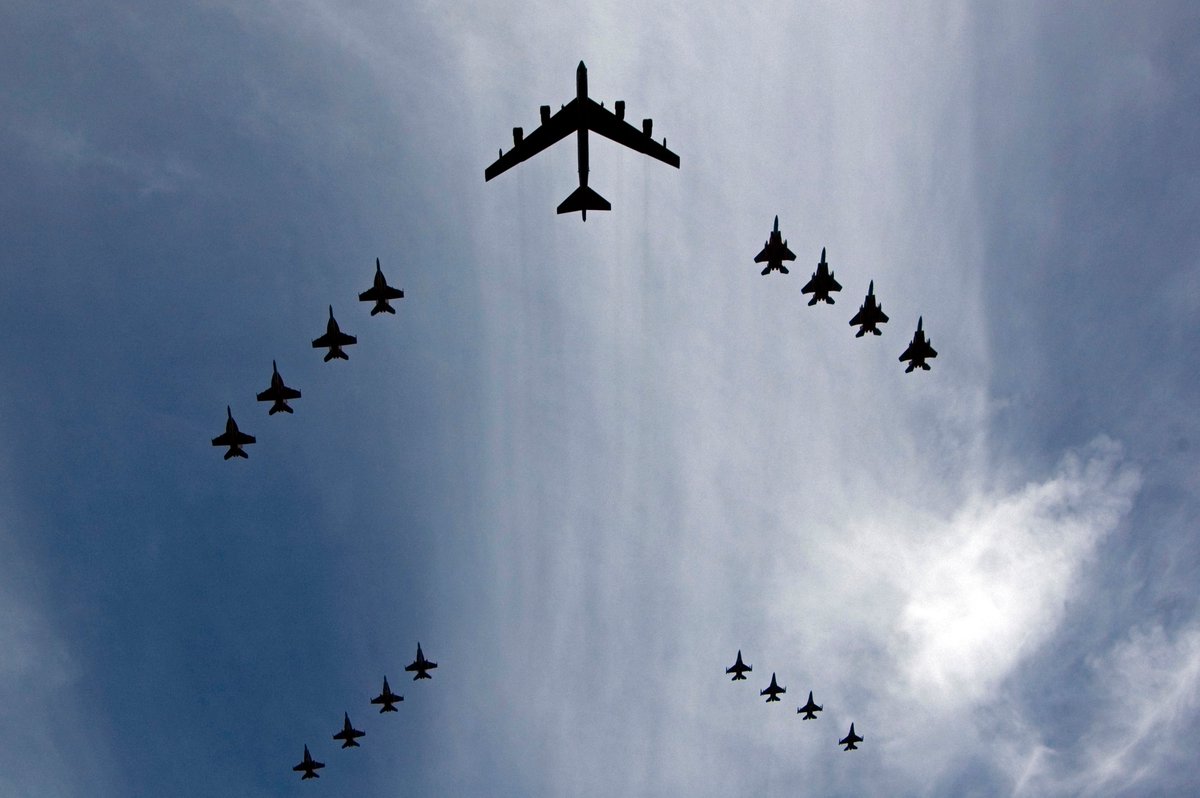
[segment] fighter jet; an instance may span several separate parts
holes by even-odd
[[[212,439],[212,446],[229,446],[228,450],[224,455],[224,459],[228,460],[236,456],[249,459],[247,454],[241,446],[255,443],[255,437],[241,432],[232,416],[230,407],[227,405],[227,420],[225,433]]]
[[[433,678],[426,671],[437,668],[437,663],[428,661],[424,657],[420,644],[418,642],[418,649],[415,661],[409,665],[404,669],[408,672],[417,672],[413,679],[414,681],[420,679],[429,679]]]
[[[376,303],[370,313],[371,317],[381,312],[395,314],[395,310],[388,300],[404,298],[404,291],[388,285],[381,270],[379,258],[376,262],[377,269],[374,278],[373,287],[359,294],[360,301],[372,301]]]
[[[576,96],[552,115],[550,105],[540,107],[540,126],[525,137],[521,127],[513,128],[514,147],[507,154],[501,150],[498,159],[485,169],[485,181],[489,181],[517,164],[526,160],[561,140],[573,132],[577,133],[579,187],[557,207],[557,212],[561,214],[579,211],[585,222],[587,210],[609,211],[611,204],[588,186],[589,150],[588,132],[591,131],[678,168],[679,156],[667,149],[665,138],[660,145],[651,138],[652,120],[644,119],[640,131],[624,120],[625,101],[617,101],[612,112],[588,97],[586,65],[580,61],[576,75]]]
[[[342,748],[355,747],[359,747],[359,743],[355,739],[359,737],[365,736],[365,732],[360,731],[353,728],[348,717],[348,713],[344,714],[344,726],[341,731],[333,735],[333,739],[343,741]]]
[[[873,279],[869,285],[869,289],[864,301],[859,310],[849,322],[850,326],[861,325],[855,336],[860,338],[869,331],[877,336],[882,334],[876,325],[885,323],[890,319],[882,310],[882,306],[877,304],[873,291]]]
[[[788,268],[782,265],[782,261],[794,261],[796,257],[787,246],[787,242],[781,238],[778,216],[775,216],[774,226],[769,239],[765,242],[763,250],[753,259],[757,263],[767,262],[767,266],[762,270],[761,275],[765,276],[771,271],[776,270],[783,274],[789,274]]]
[[[786,689],[777,685],[775,673],[773,673],[770,685],[765,689],[760,692],[760,695],[769,695],[765,702],[776,702],[780,701],[779,694],[786,693]]]
[[[268,389],[257,394],[257,400],[261,402],[266,401],[274,401],[273,405],[269,411],[269,416],[279,412],[293,413],[292,408],[287,404],[288,400],[301,398],[301,392],[285,385],[277,369],[275,361],[273,361],[273,372],[270,385]]]
[[[839,740],[838,745],[845,745],[845,751],[858,749],[856,743],[864,741],[863,739],[855,734],[854,725],[852,722],[849,733],[845,738]]]
[[[294,771],[303,773],[301,780],[320,777],[315,770],[325,767],[324,763],[312,759],[306,744],[304,747],[304,754],[302,762],[293,767]]]
[[[395,703],[404,701],[403,697],[392,693],[386,675],[383,682],[383,688],[381,694],[371,700],[371,704],[381,704],[380,714],[387,712],[396,712]]]
[[[803,294],[814,293],[813,297],[808,303],[809,307],[820,301],[835,304],[829,293],[841,291],[842,286],[835,280],[826,260],[826,251],[823,247],[820,261],[817,266],[817,271],[812,276],[810,280],[802,289]]]
[[[744,664],[742,660],[742,656],[739,649],[734,665],[726,670],[727,674],[733,673],[732,681],[747,679],[744,673],[752,671],[752,667]]]
[[[341,332],[339,327],[333,315],[332,306],[330,306],[326,334],[312,341],[313,348],[323,348],[328,347],[329,351],[323,359],[324,363],[336,358],[348,360],[348,356],[341,347],[356,344],[356,337]]]
[[[904,373],[912,372],[916,367],[925,370],[930,370],[930,366],[926,363],[927,359],[935,358],[937,353],[926,338],[922,328],[923,322],[923,317],[919,317],[918,325],[911,342],[899,358],[900,362],[910,361]]]
[[[822,711],[822,707],[815,704],[813,700],[813,695],[811,690],[808,696],[808,700],[805,706],[798,708],[797,713],[804,713],[802,720],[812,719],[816,719],[816,712]]]

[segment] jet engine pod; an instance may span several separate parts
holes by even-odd
[[[643,132],[645,136],[650,137],[652,133],[652,119],[644,119],[642,125]]]
[[[624,120],[625,110],[625,101],[621,100],[615,101],[614,108],[616,117],[620,120]]]
[[[513,130],[513,134],[514,146],[518,145],[522,142],[523,138],[523,129],[520,127],[514,127]]]
[[[549,105],[541,105],[540,108],[540,116],[541,124],[545,124],[549,121],[551,109]]]

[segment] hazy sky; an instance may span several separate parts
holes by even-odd
[[[1200,13],[1193,5],[770,3],[701,11],[687,4],[283,2],[43,2],[12,2],[0,16],[0,300],[6,343],[0,362],[0,796],[567,795],[1189,795],[1200,791],[1194,743],[1200,733],[1200,467],[1200,225]],[[588,63],[591,96],[646,118],[682,159],[679,170],[593,137],[590,183],[613,207],[586,220],[553,212],[578,183],[570,140],[486,184],[482,171],[539,112],[570,100],[578,61]],[[370,285],[375,257],[405,295],[394,316],[372,316],[355,295]],[[790,275],[761,277],[754,262],[775,217],[797,258]],[[823,248],[843,289],[834,306],[808,307],[800,292]],[[253,396],[268,387],[271,360],[302,395],[292,416],[269,416]],[[871,280],[890,321],[881,337],[855,338],[848,323]],[[224,462],[209,440],[223,431],[226,405],[256,442],[245,461]],[[359,344],[329,365],[308,343],[324,331],[328,304]],[[920,316],[939,355],[929,373],[906,374],[898,359]],[[406,702],[384,717],[369,704],[385,673]],[[440,668],[419,684],[404,676],[419,641]],[[345,711],[368,736],[348,752],[331,739]],[[306,744],[327,769],[302,785],[292,769]],[[744,683],[723,675],[738,649],[755,669]],[[794,712],[811,689],[826,711],[806,723]],[[775,705],[758,697],[773,671],[789,692]],[[853,721],[866,742],[849,754],[835,746]]]

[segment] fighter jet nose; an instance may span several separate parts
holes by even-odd
[[[868,293],[873,295],[873,279],[869,284],[869,289]]]
[[[381,271],[380,259],[378,257],[376,260],[377,272]]]
[[[578,65],[577,70],[582,71],[586,69],[585,63],[581,60]]]
[[[232,418],[231,407],[227,405],[227,418],[232,421]]]
[[[922,331],[923,321],[923,317],[919,317],[917,331]]]
[[[776,232],[780,231],[779,230],[779,220],[777,214],[774,219],[774,223],[773,230]]]

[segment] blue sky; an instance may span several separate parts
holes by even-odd
[[[1200,14],[1182,2],[1149,7],[763,4],[740,12],[612,3],[443,6],[320,2],[241,4],[17,3],[0,35],[1,297],[7,337],[0,395],[0,732],[0,794],[17,796],[386,794],[497,795],[1127,795],[1195,793],[1200,657],[1196,341],[1200,308],[1197,115]],[[582,58],[596,99],[621,100],[682,158],[679,170],[596,140],[590,182],[614,207],[582,222],[553,212],[576,184],[574,148],[565,143],[485,185],[482,170],[543,105],[567,102]],[[790,276],[760,277],[752,261],[776,216],[798,259]],[[355,295],[369,285],[375,257],[405,295],[395,317],[369,317]],[[808,308],[798,292],[824,246],[843,290],[836,305]],[[358,342],[346,363],[324,364],[312,347],[330,305]],[[271,360],[303,395],[293,417],[268,417],[253,395],[268,385]],[[855,339],[847,323],[871,280],[891,320],[880,339]],[[929,373],[905,374],[897,359],[920,315],[940,355]],[[257,440],[247,461],[225,462],[208,441],[223,430],[225,405]],[[406,700],[396,715],[378,716],[368,704],[385,673]],[[344,710],[367,735],[360,750],[339,751],[331,739]],[[418,685],[401,675],[419,640],[440,669]],[[328,768],[302,785],[291,770],[305,743]],[[810,688],[827,709],[815,724],[793,713]],[[722,675],[739,648],[755,670],[744,684]],[[789,692],[778,706],[757,698],[774,670]],[[866,743],[851,754],[833,745],[853,721]]]

